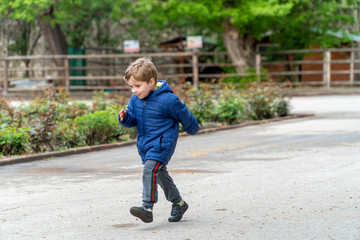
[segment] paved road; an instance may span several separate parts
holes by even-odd
[[[181,137],[175,155],[168,167],[183,196],[190,206],[182,222],[170,224],[167,220],[171,207],[160,190],[160,199],[154,210],[154,223],[145,224],[129,215],[130,206],[141,204],[141,165],[134,145],[105,151],[0,167],[0,240],[67,239],[250,239],[360,239],[360,96],[324,96],[320,97],[300,97],[292,99],[293,113],[315,113],[316,117],[290,120],[189,137]]]

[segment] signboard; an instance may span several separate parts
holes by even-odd
[[[125,40],[124,43],[124,52],[128,53],[133,52],[140,52],[140,45],[138,40]]]
[[[187,48],[202,48],[203,44],[202,40],[202,36],[187,36]]]

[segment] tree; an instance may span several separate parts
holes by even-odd
[[[67,45],[71,46],[75,48],[80,48],[85,46],[90,37],[93,24],[97,26],[98,31],[97,35],[99,40],[103,43],[111,43],[110,32],[105,32],[106,28],[103,28],[103,21],[107,19],[111,13],[114,5],[111,0],[65,0],[61,1],[53,0],[2,0],[0,7],[0,13],[9,18],[26,22],[30,22],[37,21],[48,44],[51,53],[57,55],[67,54]]]
[[[20,20],[15,20],[14,22],[13,20],[12,28],[9,29],[9,35],[12,35],[12,38],[15,39],[14,43],[10,44],[8,47],[8,51],[11,52],[17,53],[20,55],[32,55],[36,45],[41,35],[41,31],[34,31],[35,27],[34,28],[35,23],[32,21],[29,22]],[[26,67],[28,68],[30,63],[30,59],[25,59],[24,62]],[[30,75],[28,70],[26,70],[25,75],[25,76],[29,76]]]
[[[329,30],[342,31],[339,27],[339,21],[348,22],[352,19],[351,15],[344,14],[338,9],[344,4],[337,0],[316,1],[308,0],[244,0],[240,1],[232,0],[200,0],[196,1],[188,0],[170,0],[156,1],[138,0],[135,6],[138,16],[145,16],[149,19],[148,23],[156,24],[156,26],[162,28],[183,29],[189,26],[193,26],[194,33],[203,33],[205,28],[211,32],[216,33],[220,36],[236,68],[237,72],[242,72],[251,67],[254,67],[255,61],[255,40],[261,40],[267,33],[272,40],[281,44],[282,48],[304,48],[315,43],[325,46],[329,46],[339,43],[337,39],[330,37],[325,33]],[[348,0],[347,7],[351,7],[354,1]]]
[[[54,54],[67,54],[67,46],[78,48],[86,46],[91,42],[103,46],[115,46],[122,40],[134,37],[146,41],[145,46],[154,48],[152,44],[174,32],[187,35],[198,34],[206,36],[217,36],[219,43],[226,48],[238,72],[242,72],[249,68],[254,68],[255,60],[255,43],[265,37],[269,37],[272,41],[281,44],[282,49],[305,48],[313,44],[329,47],[338,44],[346,38],[346,29],[341,26],[345,23],[351,25],[354,19],[354,14],[349,14],[354,8],[358,9],[360,0],[325,0],[319,1],[305,0],[150,0],[28,0],[2,0],[0,7],[0,13],[6,17],[29,22],[37,21],[47,41],[50,51]],[[344,32],[344,38],[340,39],[327,35],[329,31]],[[119,37],[112,30],[113,26],[126,27]]]
[[[23,22],[24,24],[38,21],[42,33],[47,41],[50,50],[52,54],[56,55],[63,54],[67,54],[67,47],[66,42],[59,25],[52,23],[51,20],[53,20],[53,10],[52,1],[48,0],[36,1],[38,0],[3,0],[0,6],[0,13],[5,15],[8,18],[17,20]],[[62,63],[55,59],[55,63],[58,65],[62,65]],[[20,41],[27,41],[27,39],[17,39]]]

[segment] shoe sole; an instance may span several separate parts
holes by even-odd
[[[136,217],[142,220],[143,222],[148,223],[152,222],[153,220],[154,219],[149,219],[147,215],[142,211],[137,209],[138,208],[131,208],[130,211],[131,214]]]
[[[182,217],[178,220],[170,218],[167,220],[170,222],[179,222],[180,221],[187,210],[188,209],[188,205],[187,204],[186,208],[181,216]]]

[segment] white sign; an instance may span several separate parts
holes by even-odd
[[[131,52],[140,52],[140,45],[138,40],[128,40],[124,41],[124,51],[128,53]]]
[[[187,36],[187,48],[202,48],[203,44],[202,40],[202,36]]]

